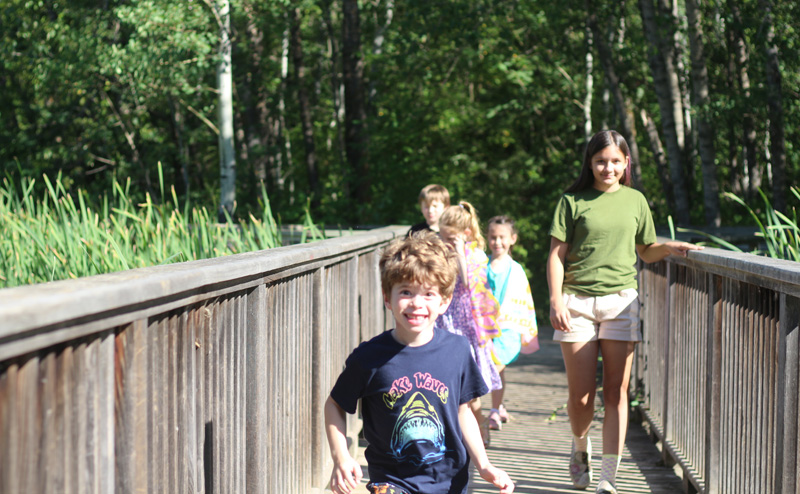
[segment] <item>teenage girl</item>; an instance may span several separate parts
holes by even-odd
[[[595,493],[616,494],[615,481],[627,430],[628,412],[628,387],[635,343],[642,340],[639,328],[639,308],[635,262],[637,253],[645,263],[657,262],[669,255],[687,256],[687,251],[702,248],[685,242],[657,243],[651,212],[643,195],[631,187],[631,164],[629,148],[623,137],[615,131],[602,131],[593,136],[587,146],[580,175],[558,202],[550,231],[551,243],[547,266],[547,275],[550,294],[550,320],[555,332],[554,339],[561,342],[569,389],[567,408],[573,435],[570,473],[574,487],[585,490],[591,483],[591,450],[588,433],[594,415],[595,380],[598,352],[602,353],[604,416],[601,472]]]
[[[480,223],[474,207],[466,201],[460,201],[458,205],[447,207],[439,219],[439,230],[443,240],[452,246],[457,254],[459,270],[451,303],[446,312],[436,320],[435,327],[465,336],[470,343],[473,356],[490,391],[502,388],[501,379],[491,357],[491,338],[499,334],[496,318],[498,314],[499,306],[487,284],[486,274],[489,260],[484,252],[485,242],[480,230]],[[481,427],[481,433],[486,446],[489,442],[488,420],[484,420],[481,410],[480,398],[469,403],[471,409]]]
[[[535,310],[528,278],[522,266],[511,258],[511,249],[517,241],[518,234],[513,220],[505,215],[492,217],[488,222],[487,235],[491,257],[487,274],[488,283],[500,306],[498,321],[501,334],[492,340],[492,357],[501,377],[502,388],[492,391],[492,408],[489,415],[489,429],[501,431],[502,423],[509,421],[510,417],[503,403],[505,387],[504,368],[517,359],[520,353],[530,354],[539,349]]]

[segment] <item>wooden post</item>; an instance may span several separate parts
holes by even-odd
[[[776,444],[775,448],[776,458],[775,493],[796,493],[798,460],[797,454],[798,446],[798,393],[799,373],[798,356],[800,349],[800,299],[781,293],[780,303],[778,359],[777,400],[775,423],[776,427]]]
[[[147,394],[149,364],[146,333],[147,329],[146,320],[137,320],[117,333],[115,340],[115,367],[116,381],[115,430],[116,464],[115,491],[121,494],[141,493],[146,491],[149,476],[148,459],[150,454],[148,446],[148,403]]]
[[[671,438],[669,427],[669,420],[670,390],[671,388],[670,363],[674,357],[672,353],[673,349],[671,344],[675,330],[672,326],[672,301],[676,299],[676,293],[677,285],[676,281],[677,275],[677,266],[673,263],[667,261],[666,282],[667,286],[665,291],[666,299],[664,302],[667,308],[665,326],[667,330],[663,336],[664,340],[663,390],[662,417],[662,431],[663,435],[661,452],[664,463],[668,466],[672,466],[676,463],[669,451],[667,444]]]
[[[349,315],[347,318],[349,326],[347,330],[350,337],[350,344],[346,354],[348,354],[359,345],[362,340],[367,339],[364,327],[362,326],[364,319],[362,315],[362,299],[360,295],[359,278],[358,273],[359,259],[357,255],[346,262],[347,273],[345,277],[356,286],[353,286],[349,293],[345,298],[349,303],[348,311]],[[360,400],[357,414],[347,414],[347,436],[351,454],[355,456],[355,453],[358,446],[358,435],[361,429],[362,424],[360,418],[361,411]]]
[[[313,457],[312,476],[313,487],[323,490],[327,483],[327,471],[330,461],[330,455],[328,447],[324,422],[324,405],[328,395],[327,382],[323,382],[323,377],[328,374],[323,370],[325,361],[322,354],[326,351],[324,337],[324,318],[327,313],[326,300],[324,292],[324,286],[325,268],[318,268],[313,273],[312,304],[312,369],[313,373],[312,382],[312,406],[313,410],[312,423],[312,453]]]
[[[706,412],[706,453],[704,478],[705,476],[705,494],[719,494],[720,458],[720,432],[721,348],[721,337],[722,305],[720,293],[721,289],[721,281],[719,277],[709,273],[707,274],[708,300],[709,304],[706,341],[707,353],[706,398],[707,405]]]
[[[263,494],[267,492],[265,480],[269,474],[267,452],[267,416],[266,403],[270,398],[267,388],[268,376],[264,360],[267,354],[266,327],[266,285],[260,284],[247,294],[247,302],[246,361],[246,407],[247,411],[245,447],[246,455],[246,484],[248,493]]]
[[[97,458],[97,492],[105,494],[113,494],[115,486],[115,454],[114,435],[115,401],[114,397],[115,339],[113,331],[108,331],[98,337],[97,354],[97,374],[98,382],[95,399],[97,427],[97,436],[95,445]]]

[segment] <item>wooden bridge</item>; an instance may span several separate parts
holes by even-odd
[[[97,493],[172,492],[309,494],[325,492],[330,468],[321,405],[351,348],[389,326],[380,295],[377,261],[380,247],[407,228],[389,227],[322,242],[0,291],[0,493]],[[798,422],[800,279],[799,264],[710,249],[644,267],[640,272],[644,341],[638,348],[631,388],[643,425],[632,425],[619,479],[620,492],[800,492]],[[543,349],[509,368],[508,404],[517,417],[493,438],[490,454],[511,473],[522,493],[571,492],[566,476],[569,436],[564,411],[557,411],[567,398],[558,349],[542,331]],[[356,417],[348,423],[354,452],[358,449]],[[476,479],[472,492],[494,492]]]

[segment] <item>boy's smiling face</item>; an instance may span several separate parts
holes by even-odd
[[[403,282],[393,286],[390,294],[384,294],[385,306],[391,310],[396,322],[396,327],[393,333],[396,340],[405,345],[416,346],[427,343],[432,338],[434,325],[436,318],[445,312],[450,303],[450,299],[444,299],[440,293],[438,287],[411,282]]]

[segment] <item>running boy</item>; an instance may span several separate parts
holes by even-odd
[[[508,475],[490,463],[482,443],[479,427],[468,405],[469,401],[489,392],[473,359],[466,339],[445,331],[434,331],[434,321],[448,306],[454,285],[457,267],[455,255],[436,234],[421,232],[415,235],[393,241],[384,251],[379,262],[385,304],[394,316],[396,327],[362,344],[352,352],[325,405],[326,430],[334,464],[330,487],[335,494],[347,494],[354,490],[362,478],[361,467],[348,451],[345,433],[345,412],[355,413],[358,399],[362,399],[364,435],[369,444],[365,452],[370,476],[369,491],[373,493],[418,494],[462,494],[467,492],[469,462],[470,458],[481,477],[500,488],[500,494],[512,494],[514,486]]]
[[[439,228],[438,222],[441,215],[446,208],[450,206],[450,196],[448,191],[444,186],[436,184],[429,184],[422,189],[419,195],[418,202],[425,221],[414,225],[409,229],[408,236],[423,230],[438,232]]]

